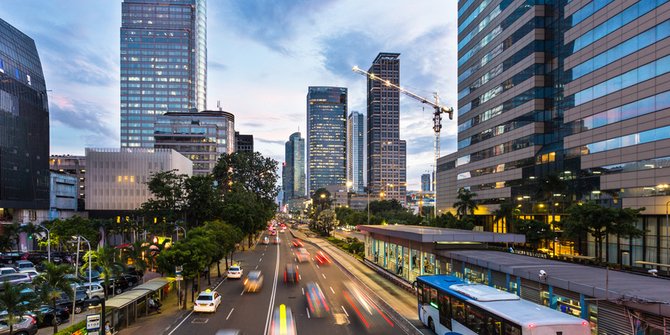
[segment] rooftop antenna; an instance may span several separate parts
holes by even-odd
[[[220,100],[217,100],[217,107],[219,111],[222,111]]]

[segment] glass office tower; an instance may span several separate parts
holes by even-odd
[[[304,197],[305,195],[305,139],[301,138],[300,132],[296,132],[291,135],[285,145],[285,161],[283,165],[282,176],[283,203],[288,204],[289,199]]]
[[[347,176],[346,156],[347,122],[348,102],[347,88],[337,87],[309,87],[307,97],[307,144],[307,192],[310,197],[317,189],[331,185],[345,185]]]
[[[364,182],[363,178],[364,160],[364,136],[365,132],[364,119],[364,115],[356,111],[352,111],[349,115],[348,120],[348,127],[347,134],[348,138],[347,142],[348,148],[347,147],[348,180],[351,184],[349,191],[360,193],[364,193]]]
[[[48,218],[49,200],[49,112],[46,85],[39,57],[34,40],[0,18],[0,221],[5,223],[35,221]],[[38,217],[38,210],[43,210],[44,217]]]
[[[122,4],[121,51],[121,147],[154,147],[154,125],[158,116],[168,112],[189,112],[206,110],[206,69],[207,59],[206,36],[206,0],[125,0]]]

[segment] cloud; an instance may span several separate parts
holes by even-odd
[[[237,33],[250,38],[274,50],[284,54],[291,54],[291,48],[288,42],[299,33],[298,27],[301,20],[312,21],[311,17],[321,15],[323,10],[327,8],[334,0],[311,1],[307,0],[282,1],[270,0],[242,1],[230,0],[225,2],[224,7],[232,14],[229,18],[232,22],[231,26]]]
[[[109,114],[104,107],[89,101],[72,99],[62,96],[54,95],[51,100],[50,109],[50,113],[51,121],[55,122],[76,130],[96,135],[97,136],[114,139],[118,140],[118,134],[110,128],[109,124],[104,121],[108,119]]]
[[[211,58],[207,60],[207,64],[208,70],[215,70],[224,71],[228,69],[228,66],[221,62],[213,60]]]
[[[331,35],[322,39],[320,43],[323,49],[324,67],[329,71],[336,75],[343,76],[351,76],[353,65],[359,66],[363,69],[367,69],[366,64],[370,64],[376,55],[381,51],[382,47],[381,43],[373,37],[362,31],[352,30],[354,31],[346,31],[336,35]]]
[[[286,141],[280,140],[275,140],[267,139],[256,137],[254,137],[254,140],[257,141],[268,144],[275,145],[280,145],[284,146]]]

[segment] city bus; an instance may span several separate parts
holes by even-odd
[[[439,335],[589,335],[591,332],[588,321],[522,299],[514,294],[502,291],[495,288],[480,284],[467,283],[457,277],[444,275],[417,276],[418,315],[422,323]]]

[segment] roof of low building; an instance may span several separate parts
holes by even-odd
[[[411,225],[362,225],[358,228],[363,231],[424,243],[441,242],[471,242],[494,243],[525,243],[525,235],[517,234],[504,234],[480,231],[443,228]]]

